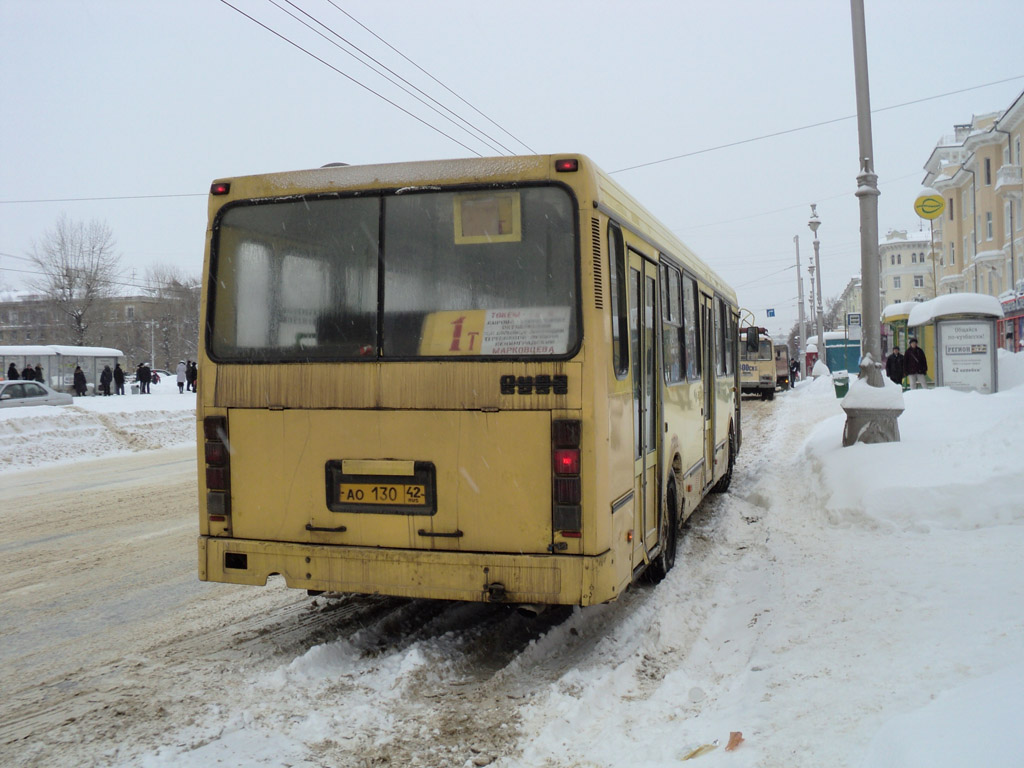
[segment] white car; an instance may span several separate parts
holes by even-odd
[[[59,392],[41,382],[13,380],[14,381],[0,381],[0,407],[10,407],[44,405],[68,405],[74,401],[71,395]]]

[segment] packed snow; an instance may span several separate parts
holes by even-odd
[[[688,764],[703,766],[848,766],[852,768],[1007,768],[1024,764],[1024,658],[1024,568],[1024,471],[1018,442],[1024,431],[1024,355],[999,354],[1000,393],[985,395],[938,389],[905,392],[899,443],[841,446],[844,416],[829,376],[803,382],[771,403],[743,402],[762,419],[750,422],[731,491],[700,509],[681,539],[677,566],[660,585],[632,590],[614,604],[575,610],[501,665],[493,678],[520,681],[502,700],[515,748],[502,754],[467,752],[437,765],[648,767]],[[110,765],[187,768],[214,765],[306,766],[341,765],[321,757],[324,750],[364,732],[385,754],[390,733],[404,726],[393,714],[398,703],[428,715],[437,695],[465,684],[466,659],[459,632],[442,631],[382,650],[367,633],[331,638],[280,664],[239,668],[231,677],[201,676],[204,685],[230,688],[230,707],[210,703],[201,716],[171,724],[161,747],[111,760]],[[13,470],[188,443],[194,436],[194,398],[167,382],[148,396],[82,398],[71,407],[0,409],[0,479]],[[423,726],[424,751],[440,732]],[[186,691],[201,702],[204,690]]]

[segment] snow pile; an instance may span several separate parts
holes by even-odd
[[[121,453],[156,449],[196,442],[195,393],[178,393],[176,383],[171,381],[152,386],[150,395],[101,396],[75,398],[73,405],[0,408],[0,471],[31,468],[49,464],[110,456]]]

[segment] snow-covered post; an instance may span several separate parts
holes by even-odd
[[[860,203],[863,332],[860,377],[873,387],[884,388],[884,382],[881,370],[880,306],[878,240],[878,197],[877,176],[874,172],[864,10],[863,0],[851,0],[851,7],[860,163],[856,194]],[[846,432],[853,442],[899,442],[897,419],[901,409],[874,407],[870,401],[855,409],[846,408],[848,418]],[[867,435],[872,435],[870,440],[863,439]],[[857,425],[850,423],[856,418]]]

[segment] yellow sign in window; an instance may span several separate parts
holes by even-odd
[[[454,198],[454,210],[455,244],[465,244],[505,242],[517,242],[521,240],[521,213],[519,192],[515,190],[504,190],[492,192],[456,194]]]

